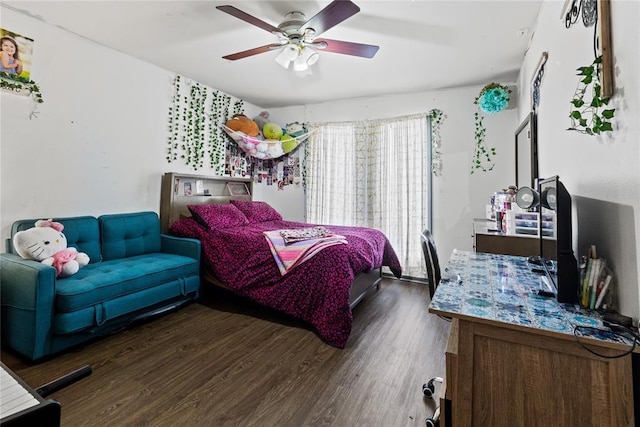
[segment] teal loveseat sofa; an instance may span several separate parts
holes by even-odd
[[[7,243],[7,252],[0,255],[1,343],[34,361],[123,328],[136,319],[165,311],[198,298],[200,283],[200,242],[194,239],[178,238],[160,233],[159,217],[155,212],[137,212],[132,213],[103,215],[99,217],[85,216],[53,219],[63,224],[68,244],[89,255],[90,263],[68,278],[57,279],[54,268],[35,261],[22,259],[14,250],[10,239]],[[35,220],[18,220],[12,224],[11,237],[17,232],[34,226]]]

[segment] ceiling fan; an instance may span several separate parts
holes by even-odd
[[[339,0],[334,0],[308,21],[302,12],[294,11],[287,14],[283,22],[276,27],[253,16],[231,5],[222,5],[215,8],[276,35],[278,42],[223,56],[224,59],[236,60],[278,49],[282,50],[275,60],[286,69],[293,62],[293,69],[297,71],[305,71],[319,59],[317,50],[367,58],[373,58],[378,50],[378,46],[316,37],[359,12],[360,8],[351,1]]]

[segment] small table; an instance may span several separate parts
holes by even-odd
[[[446,353],[445,398],[450,400],[451,413],[442,415],[445,423],[452,421],[455,426],[567,425],[634,426],[634,401],[633,366],[638,364],[638,348],[632,354],[633,337],[608,332],[603,325],[600,313],[568,304],[559,304],[555,298],[539,296],[537,290],[548,288],[541,274],[532,272],[524,257],[454,250],[428,310],[453,319]],[[636,400],[640,392],[635,390]]]

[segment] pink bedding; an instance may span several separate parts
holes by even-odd
[[[352,315],[349,303],[351,285],[356,275],[387,265],[397,278],[401,276],[401,267],[395,252],[384,234],[378,230],[360,227],[326,226],[330,231],[346,237],[348,244],[334,245],[321,250],[309,260],[297,266],[282,277],[263,232],[271,230],[306,228],[314,224],[275,220],[222,228],[208,229],[189,217],[177,221],[169,228],[172,235],[200,239],[203,247],[203,260],[219,280],[236,293],[249,298],[263,305],[282,311],[311,323],[325,342],[339,348],[344,348],[350,335],[352,324]]]

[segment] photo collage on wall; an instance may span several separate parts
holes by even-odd
[[[270,186],[277,185],[279,190],[283,190],[288,186],[300,187],[301,183],[301,168],[299,155],[296,150],[277,159],[258,159],[248,155],[233,142],[227,145],[225,164],[225,176],[236,177],[252,177],[254,181],[254,185],[258,184]]]

